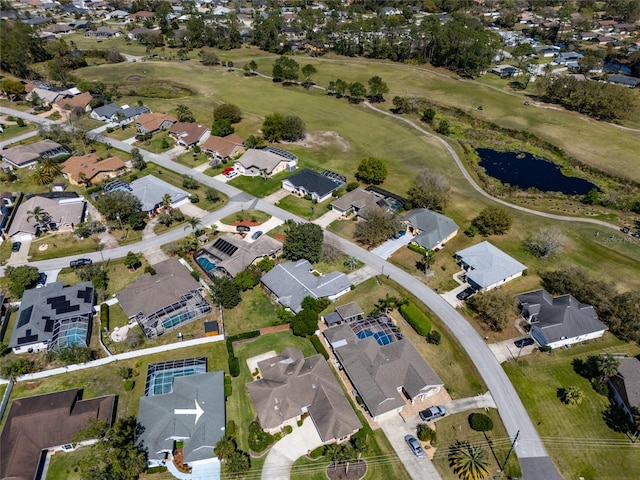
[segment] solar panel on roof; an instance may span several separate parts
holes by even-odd
[[[78,290],[77,297],[78,299],[82,299],[84,303],[93,303],[93,289],[90,287],[87,288],[82,290]]]
[[[58,303],[62,301],[66,300],[66,296],[62,295],[62,296],[51,297],[47,299],[46,303],[52,305],[55,303]]]
[[[45,332],[52,332],[54,327],[54,320],[48,318],[46,319],[45,320],[45,329],[44,327]]]
[[[234,254],[237,250],[239,248],[220,237],[211,247],[214,248],[230,256]]]
[[[19,317],[18,322],[16,328],[19,328],[29,323],[31,316],[33,308],[33,306],[29,306],[29,307],[21,311]]]
[[[61,308],[56,309],[56,313],[59,314],[64,314],[72,312],[77,311],[80,309],[79,305],[72,305],[66,304],[68,305],[62,305]]]

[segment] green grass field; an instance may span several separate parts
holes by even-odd
[[[229,336],[248,331],[256,330],[273,325],[277,320],[276,314],[278,307],[271,300],[265,292],[259,286],[242,293],[242,302],[237,308],[225,310],[224,319],[225,334]]]
[[[636,355],[640,353],[639,346],[619,341],[608,333],[604,339],[565,349],[557,349],[550,355],[537,352],[523,359],[517,364],[512,362],[503,364],[504,369],[518,392],[549,453],[565,479],[583,477],[587,480],[606,479],[632,479],[640,466],[640,458],[637,448],[633,448],[625,434],[616,432],[607,426],[604,413],[609,405],[608,398],[595,392],[587,380],[576,373],[570,363],[576,358],[584,360],[590,355],[609,353]],[[579,405],[564,405],[558,397],[558,389],[576,386],[584,392],[584,401]]]
[[[0,141],[5,141],[12,138],[29,132],[35,130],[36,126],[35,124],[27,123],[22,127],[15,125],[6,125],[2,133],[0,133]]]

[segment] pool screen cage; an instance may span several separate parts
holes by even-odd
[[[146,380],[144,396],[152,396],[160,394],[172,393],[172,387],[173,379],[177,377],[206,373],[207,371],[207,357],[195,357],[183,359],[149,364]]]
[[[52,337],[48,345],[48,350],[57,350],[67,348],[73,346],[87,347],[91,328],[92,313],[90,313],[62,319],[56,319],[53,323]]]
[[[136,319],[146,336],[150,339],[155,338],[184,324],[201,317],[211,311],[211,307],[204,298],[199,290],[192,290],[182,296],[179,301],[165,307],[144,318],[143,314],[137,314]]]
[[[359,335],[362,332],[370,332],[373,334],[384,335],[388,337],[389,342],[396,340],[401,340],[403,336],[397,326],[393,322],[391,318],[384,314],[383,314],[372,317],[370,317],[350,322],[349,325],[354,333],[360,338],[367,337]]]

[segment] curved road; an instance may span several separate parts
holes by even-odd
[[[326,237],[332,239],[345,253],[358,259],[377,271],[384,271],[390,278],[410,291],[435,313],[453,333],[471,358],[494,398],[507,432],[512,439],[519,433],[519,439],[515,451],[520,461],[524,478],[528,480],[554,480],[562,478],[554,467],[536,430],[522,402],[499,363],[484,341],[462,315],[420,280],[368,251],[326,230]],[[164,155],[159,155],[140,150],[146,161],[156,163],[179,173],[191,175],[200,182],[215,188],[230,197],[230,203],[216,212],[212,212],[201,219],[203,227],[236,211],[241,204],[243,209],[258,209],[283,220],[291,219],[299,222],[305,220],[229,185],[174,162]],[[158,246],[185,236],[183,229],[176,229],[143,242],[84,255],[98,262],[103,254],[105,259],[125,257],[128,251],[139,251]],[[41,269],[52,269],[66,266],[72,257],[31,263]],[[113,147],[129,152],[133,146],[108,138]],[[23,112],[9,111],[14,115],[33,121],[32,116]],[[107,141],[107,137],[94,133],[93,138],[97,141]],[[35,117],[39,123],[48,123],[39,117]],[[455,152],[444,142],[456,159]],[[8,110],[0,107],[0,111]],[[582,220],[567,218],[574,221]]]

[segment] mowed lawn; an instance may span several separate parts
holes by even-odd
[[[254,288],[242,293],[242,301],[236,308],[224,310],[224,322],[225,334],[229,336],[244,332],[256,330],[273,325],[277,320],[276,313],[280,307],[276,306],[260,286]]]
[[[608,398],[595,392],[587,380],[576,373],[571,364],[575,358],[586,360],[588,356],[609,353],[636,355],[640,352],[639,346],[620,341],[610,334],[606,334],[604,339],[566,349],[554,350],[551,355],[538,352],[523,359],[517,364],[511,362],[502,365],[523,402],[551,457],[565,479],[583,477],[587,480],[618,479],[635,479],[640,468],[640,452],[637,445],[633,446],[625,434],[616,432],[607,426],[604,413],[610,405]],[[584,401],[579,405],[564,405],[558,397],[558,389],[575,386],[584,392]]]

